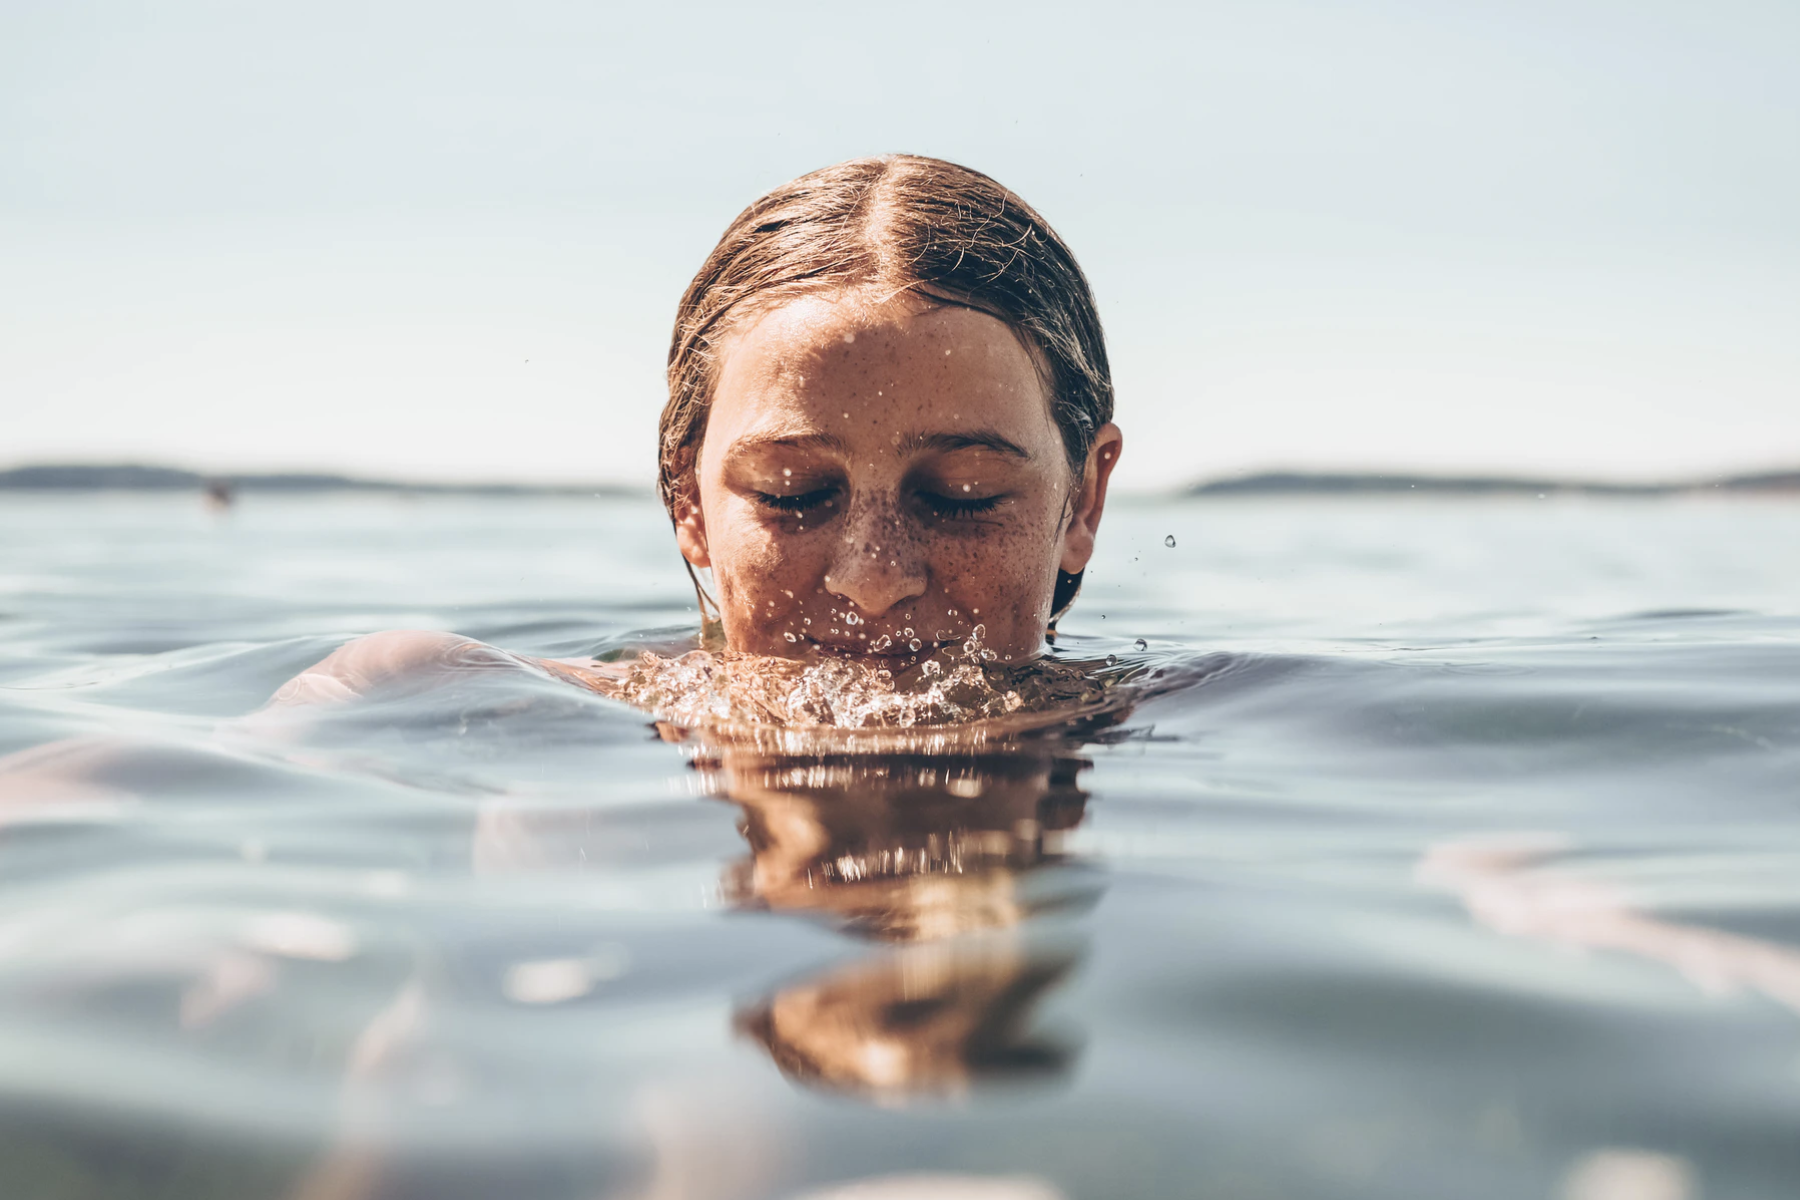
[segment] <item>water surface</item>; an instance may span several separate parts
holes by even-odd
[[[286,680],[356,634],[393,627],[448,628],[525,654],[564,657],[684,643],[695,619],[665,523],[648,499],[251,498],[217,519],[188,497],[117,495],[0,498],[0,754],[39,750],[0,787],[0,1151],[10,1194],[38,1197],[800,1197],[885,1179],[897,1195],[1646,1199],[1792,1196],[1800,1185],[1800,505],[1762,501],[1117,501],[1061,653],[1120,662],[1158,687],[1116,721],[914,752],[746,744],[656,729],[645,714],[524,669],[486,669],[272,732],[242,722]],[[84,787],[54,790],[41,764],[50,752],[80,763]]]

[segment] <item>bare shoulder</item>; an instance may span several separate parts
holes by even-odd
[[[285,683],[272,697],[267,708],[340,703],[382,692],[409,691],[441,684],[453,676],[472,669],[510,668],[542,671],[560,679],[605,694],[626,667],[587,659],[542,659],[516,654],[465,636],[440,631],[393,630],[357,637]]]
[[[464,636],[440,631],[392,630],[358,637],[288,681],[271,697],[270,706],[281,706],[340,702],[360,697],[389,686],[427,683],[461,668],[490,662],[519,661],[494,647]]]

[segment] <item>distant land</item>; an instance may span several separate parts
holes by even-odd
[[[1628,497],[1651,497],[1706,493],[1800,495],[1800,470],[1737,475],[1715,479],[1632,484],[1565,479],[1475,475],[1464,476],[1361,472],[1269,472],[1211,480],[1177,490],[1179,494],[1198,497],[1289,495],[1582,495]],[[426,495],[515,496],[646,495],[648,488],[613,485],[412,482],[372,479],[326,473],[271,473],[211,474],[144,464],[43,464],[0,471],[0,491],[204,491],[224,487],[233,491],[292,494],[350,492]]]
[[[0,490],[93,491],[205,491],[221,486],[240,492],[318,493],[337,492],[493,496],[518,495],[642,495],[649,489],[606,485],[412,482],[370,479],[327,473],[235,473],[207,474],[181,469],[138,464],[43,464],[0,471]]]
[[[1297,494],[1367,495],[1392,494],[1477,495],[1548,494],[1641,497],[1723,492],[1740,493],[1800,493],[1800,470],[1738,475],[1714,479],[1631,484],[1567,479],[1472,475],[1468,476],[1362,473],[1269,472],[1203,482],[1183,490],[1185,495],[1214,497]]]

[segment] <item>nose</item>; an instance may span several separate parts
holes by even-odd
[[[879,616],[902,602],[922,596],[928,587],[923,558],[898,517],[870,507],[859,512],[853,509],[831,566],[823,581],[828,592],[853,604],[865,616]]]

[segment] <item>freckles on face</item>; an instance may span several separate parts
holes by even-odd
[[[728,644],[735,649],[785,656],[818,652],[916,657],[941,644],[960,643],[981,625],[983,643],[1003,658],[1024,658],[1042,647],[1072,477],[1034,360],[1011,330],[993,317],[956,307],[926,307],[910,297],[875,304],[850,298],[804,297],[766,313],[726,344],[696,475],[707,557],[715,573]]]

